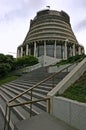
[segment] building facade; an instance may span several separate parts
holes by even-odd
[[[70,18],[67,13],[63,12],[65,11],[58,12],[60,11],[45,9],[47,10],[42,10],[38,12],[37,13],[33,20],[30,21],[30,28],[27,34],[23,43],[19,47],[18,45],[17,52],[17,57],[21,57],[27,55],[33,55],[36,57],[41,58],[41,61],[45,63],[42,64],[47,64],[48,60],[48,59],[53,60],[54,63],[57,60],[66,59],[71,56],[75,56],[75,55],[79,54],[79,55],[84,53],[84,47],[78,43],[78,42],[72,30],[70,22]]]

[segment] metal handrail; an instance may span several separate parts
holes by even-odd
[[[23,102],[23,103],[12,104],[10,103],[6,105],[6,116],[7,118],[7,110],[8,112],[8,119],[7,126],[6,125],[6,118],[5,120],[4,130],[6,129],[7,130],[10,128],[9,127],[11,115],[11,109],[14,107],[21,106],[29,104],[31,104],[30,107],[30,116],[31,118],[32,110],[32,104],[37,103],[35,102],[48,101],[48,107],[47,112],[50,113],[50,98],[48,97],[46,98],[44,98],[32,101]],[[7,127],[7,129],[5,128]]]
[[[6,122],[7,112],[7,108],[9,108],[9,110],[8,115],[9,113],[8,118],[8,124],[9,126],[10,118],[10,113],[11,109],[10,108],[18,106],[27,105],[25,104],[30,104],[30,116],[31,118],[32,104],[34,103],[47,100],[49,101],[48,104],[48,112],[50,112],[50,98],[45,98],[32,101],[32,90],[38,86],[39,85],[49,80],[50,79],[51,79],[58,74],[66,69],[67,69],[68,72],[68,68],[73,65],[71,64],[61,70],[57,72],[56,72],[50,76],[40,82],[38,82],[38,83],[34,85],[30,88],[19,94],[10,100],[8,102],[6,105],[5,119],[5,124]],[[20,103],[12,105],[11,106],[11,102],[23,95],[27,93],[28,92],[31,91],[31,101],[29,101],[24,103]],[[76,63],[77,64],[80,60],[79,61],[72,63],[75,64]],[[6,123],[4,129],[5,130],[6,128]],[[8,126],[7,127],[8,129]]]
[[[39,82],[31,87],[32,88],[29,88],[23,92],[19,94],[7,102],[10,103],[16,99],[20,97],[30,91],[37,87],[43,83],[49,80],[50,79],[51,79],[58,74],[66,69],[67,69],[71,66],[73,65],[70,65],[68,66],[57,72],[56,72],[50,76],[40,82]]]
[[[16,99],[20,97],[24,94],[25,94],[30,91],[37,87],[38,86],[52,78],[56,75],[65,70],[66,69],[67,69],[71,66],[73,65],[71,63],[70,65],[64,68],[58,72],[56,72],[50,76],[40,82],[39,82],[31,87],[32,88],[29,88],[23,92],[19,94],[7,102],[10,103]],[[76,64],[84,58],[82,58],[73,63],[73,64],[77,63]]]
[[[44,98],[31,101],[24,102],[22,103],[12,104],[8,104],[8,107],[14,107],[21,106],[29,104],[33,104],[34,103],[43,101],[50,100],[50,98],[48,97]]]
[[[5,111],[5,123],[4,123],[5,125],[4,125],[4,130],[6,129],[6,118],[7,118],[7,110],[9,110],[9,112],[8,112],[9,116],[8,115],[7,130],[9,125],[9,122],[10,122],[10,107],[12,106],[10,105],[12,101],[14,101],[16,99],[27,93],[28,92],[31,91],[31,101],[28,102],[34,102],[34,101],[32,101],[32,90],[37,87],[37,86],[49,80],[49,79],[52,79],[57,74],[58,74],[66,69],[68,69],[68,67],[70,67],[71,65],[68,66],[64,68],[58,72],[56,72],[50,76],[43,80],[42,81],[32,86],[32,87],[24,91],[24,92],[21,93],[16,96],[7,102],[7,104],[6,104],[6,111]],[[30,103],[30,117],[31,117],[31,111],[33,111],[31,110],[32,109],[32,103]],[[29,104],[29,103],[28,103]],[[16,104],[17,105],[17,104]],[[21,104],[20,104],[21,105]],[[9,108],[9,109],[8,109]]]

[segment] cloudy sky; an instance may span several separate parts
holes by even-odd
[[[85,48],[85,53],[86,51],[86,37],[85,39],[86,31],[86,0],[0,0],[0,53],[9,54],[14,55],[12,56],[16,57],[16,51],[18,46],[23,43],[23,41],[29,29],[29,25],[30,19],[33,19],[36,14],[37,11],[44,9],[46,9],[46,6],[50,6],[50,9],[61,11],[62,10],[66,11],[69,14],[70,18],[71,25],[75,35],[79,43],[83,45]]]

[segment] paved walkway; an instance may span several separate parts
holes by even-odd
[[[15,129],[16,130],[77,130],[75,129],[72,127],[71,127],[65,123],[54,117],[49,115],[48,113],[42,113],[42,114],[35,116],[30,119],[25,120],[20,122],[16,124]]]
[[[0,130],[4,130],[4,119],[0,110]]]

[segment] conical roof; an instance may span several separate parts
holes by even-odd
[[[76,38],[72,30],[70,22],[70,18],[67,13],[63,12],[65,11],[62,11],[58,12],[60,11],[45,9],[47,10],[42,10],[38,12],[37,13],[33,20],[31,20],[30,25],[30,27],[29,32],[28,32],[24,42],[24,44],[27,43],[35,41],[48,40],[61,40],[65,41],[66,39],[70,40],[68,41],[76,44],[77,42]]]

